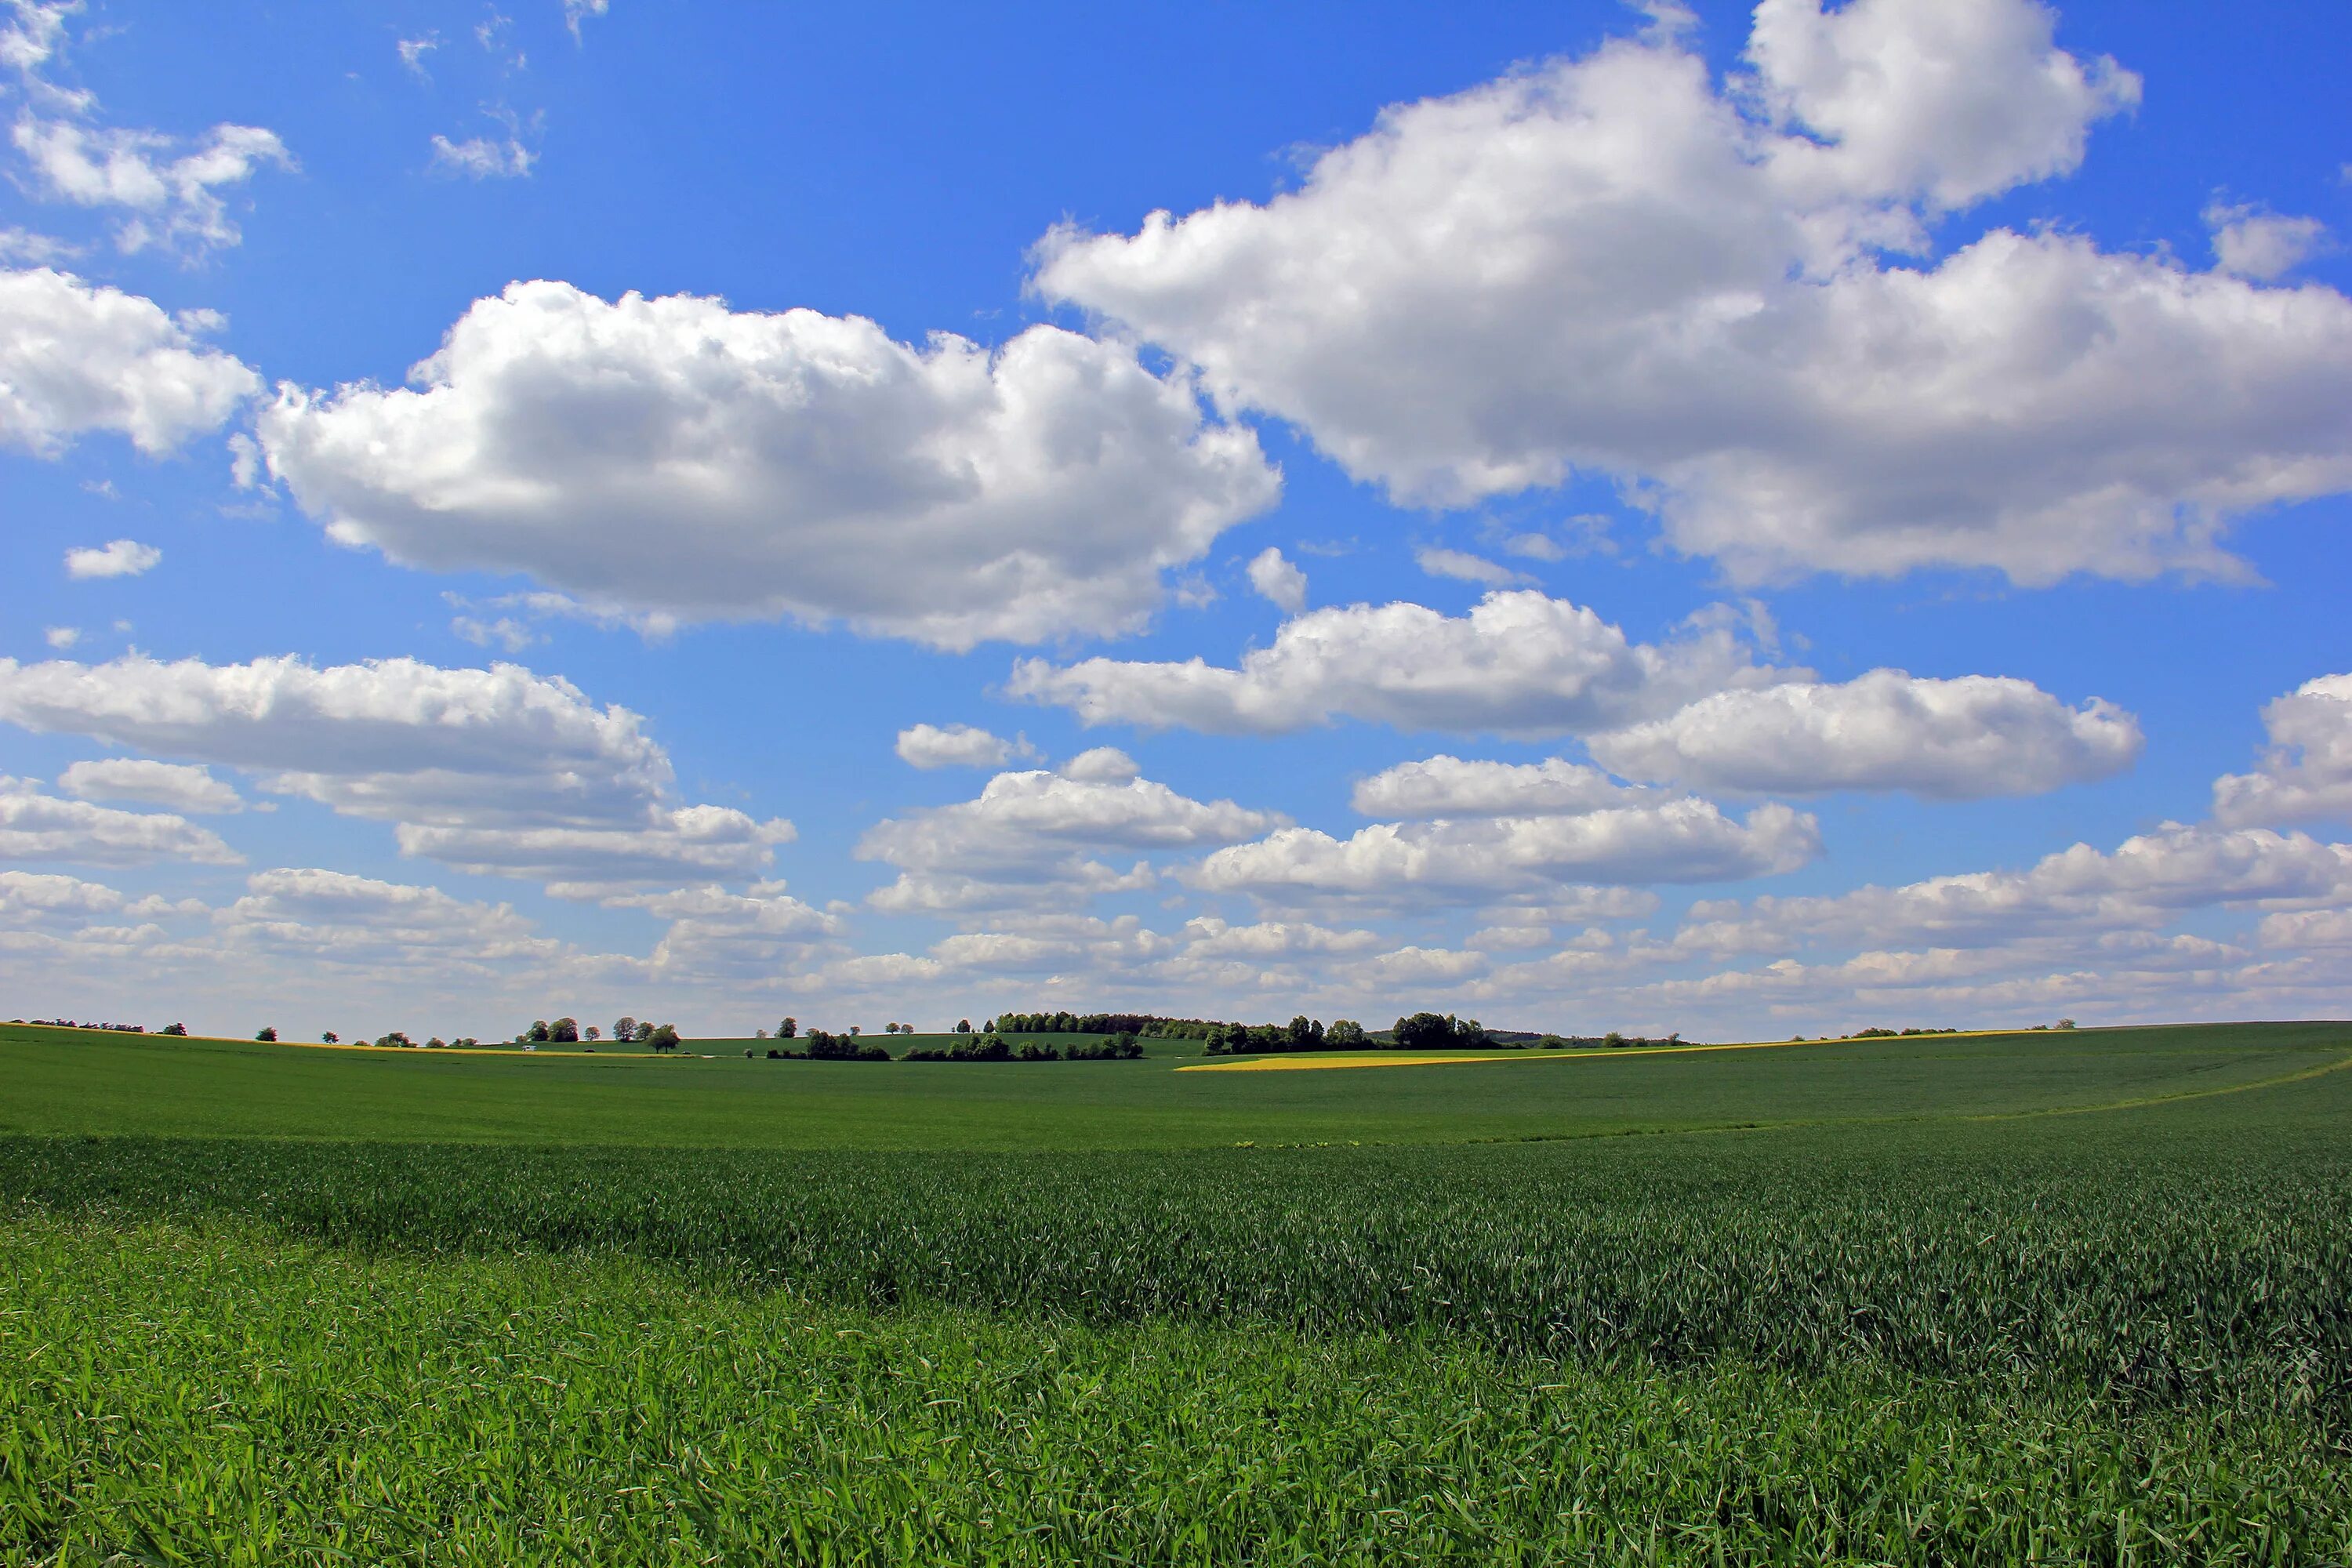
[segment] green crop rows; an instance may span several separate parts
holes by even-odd
[[[1001,1075],[1058,1083],[1071,1119],[1119,1109],[1095,1151],[583,1144],[563,1140],[420,1142],[413,1105],[342,1137],[15,1134],[0,1152],[0,1561],[132,1561],[2266,1563],[2352,1561],[2352,1031],[2247,1029],[2042,1043],[2074,1057],[2026,1079],[2061,1111],[1988,1101],[1989,1048],[1954,1041],[1889,1043],[1847,1118],[1822,1112],[1852,1056],[1723,1058],[1712,1131],[1605,1134],[1687,1122],[1695,1058],[1578,1064],[1228,1076],[1211,1092],[1287,1092],[1286,1126],[1421,1128],[1457,1100],[1475,1123],[1498,1074],[1537,1073],[1561,1103],[1543,1142],[1139,1149],[1129,1083],[1198,1081],[1148,1063]],[[639,1079],[740,1100],[740,1058]],[[1644,1067],[1664,1100],[1578,1119],[1572,1086],[1615,1095]],[[1967,1115],[1906,1110],[1942,1088]],[[940,1095],[995,1074],[940,1068]],[[52,1128],[64,1108],[18,1102],[10,1110]]]

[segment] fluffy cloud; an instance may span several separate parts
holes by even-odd
[[[326,395],[287,386],[257,422],[270,469],[337,540],[425,569],[520,572],[593,600],[684,618],[831,618],[946,647],[1131,630],[1160,603],[1161,570],[1198,559],[1223,530],[1272,504],[1280,482],[1246,428],[1204,422],[1189,381],[1153,376],[1129,350],[1040,325],[992,351],[943,333],[920,349],[891,341],[873,321],[807,311],[736,312],[719,300],[684,296],[605,301],[559,281],[519,283],[470,307],[404,391],[355,384]]]
[[[1059,773],[1040,770],[999,773],[973,801],[915,812],[875,825],[856,847],[858,858],[887,862],[901,870],[899,880],[873,896],[876,907],[900,912],[990,908],[1025,903],[1071,901],[1102,892],[1149,885],[1155,879],[1148,863],[1139,860],[1124,874],[1091,857],[1096,850],[1139,855],[1232,843],[1268,830],[1284,819],[1226,801],[1201,802],[1135,774],[1132,761],[1108,747],[1075,758]]]
[[[1337,930],[1307,921],[1266,921],[1236,925],[1214,916],[1201,916],[1185,922],[1186,958],[1235,958],[1252,961],[1275,961],[1306,956],[1358,955],[1383,946],[1387,940],[1375,931],[1364,930]]]
[[[2352,674],[2320,677],[2267,705],[2263,712],[2270,744],[2257,773],[2222,776],[2214,785],[2214,816],[2231,826],[2298,823],[2320,818],[2352,819]]]
[[[129,657],[101,665],[0,662],[0,719],[38,731],[80,733],[142,752],[233,767],[257,774],[264,790],[313,799],[348,816],[394,823],[403,851],[489,873],[541,878],[569,894],[590,894],[617,882],[755,875],[793,833],[789,822],[756,820],[730,807],[673,805],[674,773],[667,753],[643,731],[641,716],[614,705],[598,709],[571,682],[504,663],[487,669],[446,668],[403,658],[318,668],[289,656],[229,666]]]
[[[915,768],[928,770],[948,767],[1000,767],[1014,757],[1033,757],[1035,752],[1024,737],[1008,742],[985,730],[960,722],[943,727],[920,722],[898,733],[895,750],[900,759]]]
[[[59,775],[58,784],[66,793],[83,799],[134,801],[200,815],[238,813],[245,805],[234,787],[212,776],[204,767],[138,759],[106,759],[74,762]]]
[[[1293,616],[1304,611],[1307,588],[1307,574],[1285,557],[1277,547],[1269,546],[1248,563],[1246,570],[1251,585],[1258,595]]]
[[[1924,197],[1935,209],[1958,209],[2019,184],[2071,172],[2083,159],[2088,125],[2139,101],[2139,82],[2109,58],[2084,63],[2053,47],[2054,14],[2037,0],[1974,0],[1925,6],[1898,0],[1860,0],[1830,12],[1821,0],[1765,0],[1756,7],[1748,57],[1756,72],[1748,83],[1779,125],[1810,133],[1771,139],[1764,144],[1778,176],[1820,200]]]
[[[203,904],[192,900],[178,904],[155,897],[131,898],[108,886],[64,875],[0,870],[0,922],[13,927],[37,923],[81,923],[99,919],[145,919],[205,912]]]
[[[1223,405],[1264,409],[1297,426],[1349,473],[1410,503],[1456,507],[1589,473],[1613,478],[1658,517],[1668,543],[1754,582],[1815,570],[1878,576],[1929,566],[1987,567],[2034,584],[2080,572],[2124,577],[2242,571],[2215,540],[2238,514],[2352,488],[2352,301],[2328,288],[2273,289],[2151,255],[2109,253],[2064,230],[1990,231],[1936,260],[1895,266],[1888,256],[1929,251],[1928,220],[2019,184],[2073,169],[2091,123],[2136,101],[2136,78],[2055,47],[2053,14],[2033,0],[1857,1],[1831,11],[1815,0],[1764,0],[1741,71],[1723,85],[1673,26],[1447,97],[1391,108],[1365,136],[1324,153],[1297,192],[1148,220],[1129,237],[1057,230],[1041,246],[1035,288],[1114,321],[1194,363]]]
[[[1271,646],[1246,652],[1238,669],[1212,666],[1201,659],[1159,663],[1094,658],[1063,668],[1033,658],[1017,663],[1007,687],[1013,695],[1068,706],[1088,725],[1120,722],[1231,733],[1280,734],[1349,717],[1413,730],[1532,736],[1591,732],[1667,713],[1705,694],[1785,679],[1788,673],[1759,668],[1728,631],[1717,627],[1658,646],[1634,643],[1591,610],[1531,590],[1489,594],[1464,617],[1408,603],[1326,607],[1284,622]]]
[[[106,885],[65,875],[0,870],[0,950],[26,966],[37,963],[44,985],[54,982],[79,962],[87,963],[119,984],[122,964],[135,964],[141,975],[154,974],[181,948],[162,922],[182,923],[209,913],[204,903],[192,900],[175,902],[153,896],[133,898]]]
[[[488,966],[519,963],[541,965],[570,955],[566,944],[535,934],[530,922],[508,905],[459,900],[437,889],[394,883],[320,868],[278,868],[257,873],[248,879],[248,891],[216,917],[221,937],[235,951],[257,952],[306,963],[327,963],[373,970],[390,967],[478,973]]]
[[[816,943],[837,933],[839,921],[787,894],[783,884],[762,882],[740,894],[714,885],[654,893],[616,896],[604,900],[610,907],[637,909],[670,923],[645,968],[649,977],[719,978],[755,981],[770,978]]]
[[[2132,765],[2143,748],[2140,730],[2134,717],[2097,699],[2074,710],[2023,679],[1978,676],[1938,680],[1881,668],[1843,684],[1796,682],[1705,697],[1667,717],[1590,739],[1592,755],[1621,775],[1745,792],[1814,793],[1843,789],[1902,790],[1941,800],[2036,794],[2114,774]]]
[[[1352,808],[1365,816],[1410,819],[1575,814],[1638,803],[1646,792],[1629,789],[1591,767],[1553,758],[1533,765],[1465,760],[1443,754],[1424,760],[1398,764],[1359,783],[1351,793]]]
[[[193,436],[218,427],[261,384],[254,371],[228,354],[199,346],[199,337],[220,324],[218,318],[200,311],[170,316],[152,301],[47,268],[0,271],[0,440],[42,456],[56,456],[75,436],[100,430],[121,433],[143,452],[155,456],[174,449]]]
[[[217,835],[176,815],[131,813],[42,794],[37,782],[0,775],[0,860],[47,860],[97,866],[127,866],[168,861],[231,866],[241,859]]]
[[[1209,893],[1245,893],[1279,904],[1301,904],[1332,897],[1389,904],[1476,903],[1512,894],[1541,894],[1562,881],[1691,883],[1738,879],[1794,869],[1815,857],[1821,847],[1815,820],[1777,805],[1759,805],[1743,822],[1695,797],[1635,807],[1613,807],[1570,815],[1374,825],[1343,840],[1313,829],[1293,827],[1211,854],[1183,876],[1189,885]]]
[[[70,548],[63,557],[68,576],[79,581],[142,575],[162,561],[161,549],[127,539],[120,539],[100,547]]]
[[[731,807],[700,805],[672,808],[651,807],[635,824],[569,826],[509,822],[487,826],[400,821],[394,832],[403,855],[435,859],[472,874],[540,880],[559,897],[593,898],[619,885],[664,881],[685,876],[739,877],[752,873],[772,861],[772,847],[795,838],[793,825],[781,819],[761,821]]]
[[[1139,768],[1131,756],[1116,747],[1104,746],[1089,749],[1072,757],[1058,770],[1064,778],[1088,784],[1124,784],[1139,777]]]
[[[2322,246],[2327,235],[2324,225],[2315,218],[2275,215],[2245,205],[2231,206],[2217,204],[2207,208],[2204,216],[2212,229],[2212,247],[2219,269],[2244,278],[2267,281],[2293,269]]]
[[[44,119],[29,114],[18,119],[12,139],[33,170],[40,195],[87,207],[122,209],[127,215],[116,227],[117,244],[127,253],[161,244],[195,252],[238,244],[242,235],[228,216],[222,188],[242,184],[262,167],[294,168],[294,160],[276,133],[263,128],[224,123],[215,127],[191,147],[154,131],[90,128],[69,119]]]
[[[2319,842],[2300,834],[2168,824],[2153,832],[2130,837],[2110,853],[2079,843],[2022,871],[1990,871],[1939,877],[1894,888],[1869,886],[1834,896],[1755,900],[1748,905],[1699,905],[1676,942],[1696,952],[1781,952],[1823,942],[1916,942],[1943,948],[1994,946],[2037,935],[2064,938],[2128,928],[2152,928],[2187,910],[2216,906],[2278,910],[2340,903],[2352,897],[2352,846]]]

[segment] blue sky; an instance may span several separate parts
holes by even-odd
[[[251,1030],[505,1034],[535,1016],[661,1016],[704,1033],[1111,1006],[1254,1018],[1451,1010],[1510,1026],[1762,1037],[1865,1026],[2341,1015],[2352,915],[2352,666],[2341,628],[2352,452],[2352,153],[2332,83],[2352,22],[2330,7],[1906,3],[1412,7],[698,7],[656,0],[181,7],[13,3],[0,11],[0,452],[12,616],[0,658],[0,1010]]]

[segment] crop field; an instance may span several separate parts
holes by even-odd
[[[1195,1072],[1185,1058],[1024,1065],[774,1063],[691,1043],[690,1059],[343,1051],[0,1028],[0,1562],[131,1562],[2322,1563],[2352,1562],[2352,1026],[2250,1025],[1869,1041],[1691,1054],[1539,1055],[1387,1071]]]

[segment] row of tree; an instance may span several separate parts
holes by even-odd
[[[1018,1061],[1026,1062],[1138,1059],[1142,1056],[1142,1047],[1134,1032],[1121,1032],[1108,1038],[1056,1045],[1027,1040],[1014,1047],[994,1031],[980,1034],[961,1030],[947,1047],[914,1047],[899,1059],[907,1061],[984,1062]]]

